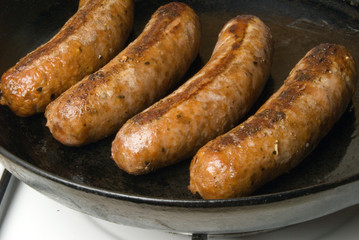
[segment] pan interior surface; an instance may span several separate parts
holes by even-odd
[[[0,147],[11,154],[10,161],[25,166],[31,171],[49,176],[55,181],[65,182],[69,185],[82,186],[102,195],[123,196],[156,200],[161,204],[161,200],[192,204],[196,202],[205,203],[198,195],[193,195],[188,189],[190,159],[144,176],[131,176],[119,169],[110,157],[110,149],[114,135],[96,143],[81,147],[65,147],[55,140],[45,126],[46,120],[42,114],[26,118],[16,117],[6,106],[0,106]],[[293,67],[312,47],[325,42],[342,44],[350,50],[357,62],[359,58],[359,9],[341,1],[264,1],[229,1],[212,0],[204,1],[184,1],[196,11],[202,24],[202,36],[200,54],[183,80],[187,79],[202,67],[208,61],[220,30],[227,21],[239,14],[251,14],[260,17],[271,29],[275,42],[275,52],[271,76],[260,98],[249,114],[253,113],[273,93],[279,88]],[[263,195],[263,200],[270,198],[279,199],[286,196],[283,192],[306,194],[313,188],[333,186],[359,179],[359,159],[358,155],[359,145],[358,131],[359,95],[358,90],[346,112],[311,155],[306,158],[297,168],[266,185],[247,198],[246,202]],[[77,2],[68,0],[58,1],[26,0],[16,1],[5,0],[0,2],[0,28],[3,32],[0,37],[0,73],[4,72],[28,52],[49,39],[77,9]],[[130,41],[138,36],[154,11],[168,1],[136,1],[135,22]],[[227,201],[234,204],[241,199]]]

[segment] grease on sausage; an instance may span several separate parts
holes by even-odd
[[[222,29],[210,60],[199,72],[173,93],[137,115],[124,124],[118,133],[112,145],[112,157],[120,168],[132,174],[145,174],[158,168],[170,165],[194,154],[197,149],[208,141],[230,129],[249,109],[260,94],[270,73],[271,62],[273,50],[271,33],[268,27],[258,18],[254,16],[243,15],[230,20]]]
[[[198,54],[200,38],[200,27],[199,18],[190,7],[182,3],[173,2],[159,8],[153,15],[141,34],[126,48],[117,56],[102,68],[96,72],[88,76],[68,90],[48,106],[45,113],[47,120],[47,125],[55,138],[65,145],[78,146],[99,140],[116,132],[127,119],[150,105],[161,97],[182,78],[193,61]]]
[[[262,185],[293,168],[315,148],[320,141],[330,130],[346,109],[354,93],[357,78],[355,63],[350,53],[343,46],[334,44],[321,44],[307,53],[292,70],[281,88],[269,98],[267,102],[252,116],[238,126],[227,133],[211,141],[201,148],[193,158],[190,168],[190,184],[189,189],[194,193],[198,192],[204,199],[214,199],[238,197],[250,194]]]

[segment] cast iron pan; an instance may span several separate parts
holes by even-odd
[[[168,231],[198,233],[225,233],[259,231],[281,227],[315,218],[330,213],[359,202],[359,139],[358,134],[359,94],[358,91],[347,111],[313,153],[302,162],[297,168],[268,184],[250,196],[241,198],[224,200],[202,200],[199,196],[191,194],[187,187],[189,180],[189,159],[174,166],[168,167],[145,176],[131,176],[120,170],[110,158],[110,147],[114,136],[81,148],[66,147],[54,140],[45,125],[45,117],[41,114],[27,118],[18,118],[5,106],[0,106],[0,160],[9,171],[22,181],[50,197],[72,208],[91,215],[114,222],[147,228],[154,228]],[[183,2],[191,6],[199,15],[202,25],[202,37],[200,53],[184,80],[199,70],[209,58],[220,30],[227,21],[239,14],[250,14],[257,15],[271,28],[275,41],[275,53],[271,77],[251,114],[279,87],[297,61],[311,48],[321,43],[327,42],[344,44],[359,61],[359,10],[355,5],[355,1],[350,4],[343,1],[311,1],[253,0],[249,1],[213,0],[187,0]],[[77,9],[77,1],[71,0],[52,1],[38,0],[0,0],[0,74],[12,66],[21,57],[51,37]],[[170,1],[150,0],[136,1],[135,22],[131,41],[140,33],[154,11],[161,5]]]

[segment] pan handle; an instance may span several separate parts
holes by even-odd
[[[0,227],[1,227],[9,206],[11,202],[13,195],[18,184],[18,180],[11,173],[5,169],[4,169],[1,176],[0,183]]]

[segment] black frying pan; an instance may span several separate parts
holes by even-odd
[[[249,197],[223,200],[202,200],[199,196],[191,194],[187,188],[189,181],[189,159],[176,165],[162,169],[145,176],[131,176],[120,170],[110,158],[110,148],[114,135],[94,144],[79,148],[66,147],[54,140],[45,125],[45,119],[42,114],[27,118],[16,117],[7,107],[0,106],[0,160],[9,171],[22,181],[48,196],[74,209],[100,218],[119,223],[148,228],[154,228],[168,231],[198,233],[225,233],[258,231],[281,227],[315,218],[338,210],[359,203],[359,139],[358,135],[359,93],[357,93],[348,109],[326,138],[320,144],[315,151],[296,168],[263,187]],[[202,24],[202,37],[200,54],[184,80],[201,68],[209,58],[220,30],[227,21],[238,14],[250,14],[257,15],[271,28],[275,41],[275,54],[271,76],[252,113],[279,87],[297,61],[311,48],[323,42],[339,43],[347,47],[359,62],[359,8],[355,6],[356,1],[317,1],[249,0],[245,1],[217,0],[183,0],[198,13]],[[0,73],[2,73],[28,52],[49,39],[77,9],[77,0],[48,1],[42,0],[0,0]],[[131,41],[140,33],[154,11],[161,5],[170,1],[136,1],[135,22]]]

